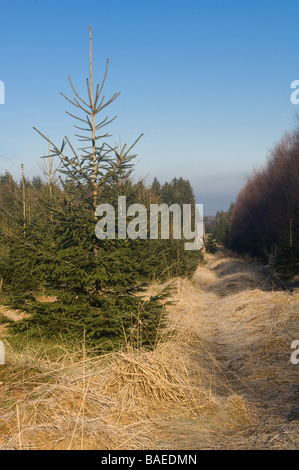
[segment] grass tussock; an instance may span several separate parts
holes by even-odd
[[[208,256],[209,265],[199,268],[193,280],[177,279],[173,297],[174,303],[168,307],[168,325],[153,350],[147,350],[136,344],[126,344],[122,350],[96,356],[85,349],[84,343],[75,346],[26,342],[26,337],[20,346],[6,337],[7,365],[0,370],[0,449],[133,449],[267,448],[271,445],[282,446],[276,438],[279,427],[286,436],[287,430],[281,426],[281,420],[298,398],[299,389],[290,360],[290,342],[297,339],[299,296],[297,291],[269,291],[267,272],[262,275],[261,266],[249,265],[238,259]],[[227,289],[230,278],[240,285],[224,296],[221,289]],[[151,286],[151,295],[162,287]]]
[[[242,407],[231,399],[219,401],[192,377],[184,356],[185,351],[179,348],[174,337],[170,341],[158,344],[154,351],[137,351],[130,347],[122,351],[95,358],[86,358],[76,363],[65,356],[55,363],[44,358],[36,361],[33,368],[28,356],[14,358],[12,352],[9,356],[9,363],[6,370],[9,380],[1,384],[1,408],[0,430],[2,438],[1,445],[5,449],[136,449],[160,447],[159,442],[165,432],[165,424],[171,420],[174,414],[192,417],[212,413],[219,409],[237,408],[236,417]]]

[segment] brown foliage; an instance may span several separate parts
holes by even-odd
[[[299,129],[291,134],[286,134],[270,153],[267,164],[264,168],[255,172],[238,196],[232,215],[232,226],[231,226],[233,245],[238,251],[248,251],[255,255],[267,254],[276,251],[279,246],[287,240],[290,247],[292,246],[294,235],[299,228],[299,138]]]

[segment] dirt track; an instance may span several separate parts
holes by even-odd
[[[214,395],[225,397],[232,393],[244,398],[255,418],[255,422],[252,426],[245,423],[238,430],[227,431],[225,421],[222,433],[203,433],[201,418],[186,424],[184,448],[233,449],[299,449],[299,365],[293,365],[290,360],[291,352],[290,345],[293,340],[299,339],[299,289],[295,289],[292,293],[286,290],[276,290],[277,282],[269,273],[268,269],[259,265],[249,264],[238,258],[229,258],[223,255],[207,255],[207,266],[198,269],[194,278],[200,299],[199,305],[195,306],[201,319],[207,343],[202,359],[205,369],[215,376],[213,391]]]

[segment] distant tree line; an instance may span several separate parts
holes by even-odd
[[[231,203],[230,207],[228,211],[217,211],[216,216],[214,217],[207,217],[204,219],[205,225],[205,234],[204,243],[205,249],[207,253],[216,253],[218,246],[223,246],[227,248],[231,248],[232,243],[231,236],[231,219],[234,203]]]

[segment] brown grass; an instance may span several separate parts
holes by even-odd
[[[61,348],[61,354],[51,355],[46,349],[28,346],[20,353],[11,348],[7,339],[8,364],[0,372],[0,449],[175,449],[230,448],[296,448],[294,428],[298,423],[287,423],[285,417],[296,401],[299,389],[295,366],[290,363],[290,345],[298,330],[299,293],[267,290],[272,281],[260,266],[249,265],[236,258],[208,256],[208,265],[198,269],[193,281],[176,279],[177,289],[173,296],[176,303],[168,308],[168,330],[152,352],[129,344],[122,350],[97,357],[89,355],[82,344],[76,352]],[[159,290],[162,286],[152,286],[151,293]]]

